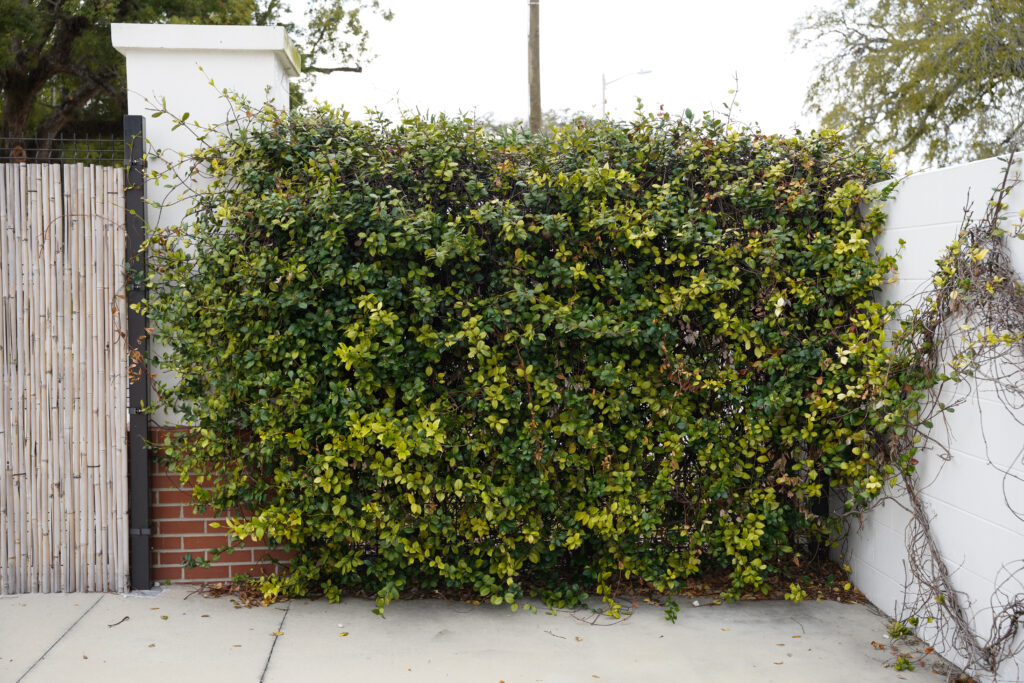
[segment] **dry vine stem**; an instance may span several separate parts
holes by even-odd
[[[963,393],[950,405],[942,402],[944,388],[970,379],[994,387],[1003,405],[1012,410],[1024,404],[1024,284],[1012,263],[1007,241],[1024,238],[1020,222],[1005,228],[1006,198],[1021,179],[1012,172],[1015,157],[1011,152],[1001,181],[981,218],[975,219],[970,203],[965,208],[959,235],[938,261],[939,268],[920,304],[903,316],[902,328],[893,338],[894,359],[912,362],[921,373],[936,380],[908,423],[917,425],[900,437],[882,435],[876,457],[894,463],[915,444],[927,443],[932,455],[948,460],[952,457],[948,445],[929,435],[931,424],[967,398]],[[954,587],[955,569],[942,554],[923,495],[928,485],[912,467],[901,470],[890,493],[871,506],[891,499],[911,514],[906,533],[907,571],[902,612],[910,624],[930,625],[932,643],[944,652],[959,655],[967,672],[986,672],[1001,680],[1007,673],[999,669],[1024,651],[1024,639],[1019,638],[1024,620],[1024,561],[1004,566],[1005,578],[997,578],[988,610],[975,610],[968,595]],[[1007,480],[1024,481],[1021,472],[1022,452],[1017,452],[1010,464],[998,465],[988,455],[988,462],[1004,475],[1004,501],[1018,520],[1024,517],[1005,493]],[[986,637],[978,626],[982,614],[991,611],[991,627]]]

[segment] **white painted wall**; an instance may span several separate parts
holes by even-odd
[[[1004,502],[1004,495],[1015,502],[1018,513],[1024,514],[1024,484],[1017,480],[1006,480],[991,462],[1024,477],[1021,455],[1024,443],[1024,405],[1009,411],[994,395],[992,386],[979,381],[952,388],[943,399],[948,404],[966,396],[965,402],[932,430],[932,436],[950,448],[952,460],[943,462],[933,449],[920,453],[918,471],[926,485],[923,498],[934,519],[932,523],[942,555],[954,571],[954,586],[965,592],[977,617],[976,630],[987,636],[991,625],[990,599],[998,583],[1006,577],[1006,566],[1024,569],[1024,521],[1014,516]],[[994,187],[1000,183],[1005,164],[997,159],[990,159],[920,174],[904,180],[885,207],[888,218],[886,229],[879,242],[889,254],[898,250],[900,238],[905,241],[897,281],[884,290],[881,298],[893,301],[917,301],[935,270],[935,261],[955,238],[961,225],[965,206],[972,201],[976,217],[984,213]],[[853,581],[871,601],[892,617],[913,615],[900,613],[905,582],[907,513],[892,501],[862,517],[863,527],[853,524],[842,560],[851,566]],[[1017,222],[1024,205],[1024,187],[1018,186],[1009,197],[1008,221]],[[1000,669],[999,680],[1015,681],[1024,676],[1024,656]],[[1012,240],[1010,246],[1018,273],[1024,273],[1024,241]],[[1012,595],[1024,591],[1024,576],[1007,587]],[[954,654],[944,651],[944,655],[956,662]],[[928,640],[927,629],[920,634]]]

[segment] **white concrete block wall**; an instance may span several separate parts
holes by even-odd
[[[930,435],[949,448],[953,458],[944,461],[933,447],[920,452],[918,470],[925,485],[922,498],[933,517],[932,526],[940,551],[953,573],[954,587],[964,592],[976,617],[976,629],[984,638],[991,626],[990,600],[999,583],[1007,578],[1007,567],[1023,570],[1017,581],[1007,586],[1011,594],[1024,592],[1024,522],[1007,507],[1005,498],[1014,502],[1017,513],[1024,515],[1024,483],[1004,476],[994,464],[1023,477],[1024,405],[1009,409],[999,401],[991,385],[983,381],[973,381],[945,389],[943,399],[948,405],[960,397],[966,400],[933,429]],[[966,204],[972,203],[976,218],[984,214],[994,188],[1001,182],[1005,164],[996,158],[910,176],[902,182],[884,209],[888,216],[886,229],[878,242],[891,254],[904,239],[898,279],[883,291],[881,297],[892,301],[919,301],[935,269],[935,262],[960,229]],[[908,513],[892,500],[853,523],[840,559],[851,567],[853,581],[877,607],[894,617],[913,615],[901,613],[907,581],[906,552]],[[1024,678],[1024,655],[1004,665],[997,680],[1015,681]],[[1017,187],[1009,197],[1008,221],[1017,221],[1024,204],[1024,187]],[[1024,274],[1024,242],[1013,240],[1011,246],[1015,267]],[[956,653],[943,652],[956,662]]]

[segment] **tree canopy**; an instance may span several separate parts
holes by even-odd
[[[1024,4],[1019,0],[843,0],[839,5],[810,13],[794,30],[793,39],[800,47],[823,46],[827,55],[818,65],[817,74],[807,94],[808,109],[821,115],[824,127],[847,127],[854,138],[880,142],[908,158],[919,156],[924,162],[941,164],[996,155],[1021,141],[1024,124],[1024,31]]]
[[[125,105],[123,58],[110,45],[109,24],[119,22],[163,23],[285,25],[296,42],[306,70],[325,71],[336,65],[350,65],[367,51],[367,33],[361,20],[369,11],[390,19],[391,13],[381,8],[378,0],[308,0],[301,21],[293,21],[288,0],[45,0],[0,0],[0,119],[0,136],[11,138],[39,137],[50,140],[65,129],[86,134],[118,134]]]

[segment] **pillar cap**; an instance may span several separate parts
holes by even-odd
[[[297,77],[301,72],[301,57],[283,26],[246,26],[114,23],[111,27],[111,40],[113,47],[123,54],[133,51],[158,51],[165,50],[199,52],[273,52],[285,73],[289,77]]]

